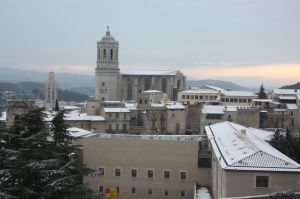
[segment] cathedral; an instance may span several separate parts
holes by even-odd
[[[167,94],[171,100],[177,100],[177,93],[186,89],[186,80],[184,75],[179,70],[158,70],[136,71],[120,71],[119,66],[118,54],[119,52],[119,42],[115,38],[111,36],[109,28],[108,28],[105,36],[101,40],[97,42],[97,65],[95,71],[95,100],[104,101],[136,100],[138,96],[142,91],[149,90],[158,90]]]

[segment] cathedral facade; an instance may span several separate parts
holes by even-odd
[[[109,28],[104,36],[101,40],[97,42],[97,66],[95,70],[95,100],[104,101],[136,100],[138,96],[142,91],[149,90],[158,90],[167,94],[171,100],[177,100],[177,93],[186,89],[186,80],[184,75],[179,70],[158,70],[136,71],[120,71],[118,58],[119,42],[114,39],[110,34]]]

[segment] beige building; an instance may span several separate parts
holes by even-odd
[[[300,191],[300,165],[272,147],[259,136],[257,136],[263,132],[236,124],[229,122],[224,122],[205,127],[213,151],[211,173],[212,171],[212,183],[211,187],[214,199],[215,198],[246,196],[259,195],[290,190],[295,191]]]
[[[115,38],[111,36],[109,29],[108,29],[105,36],[101,40],[97,42],[97,66],[95,70],[95,79],[96,83],[95,88],[95,100],[101,101],[114,100],[137,100],[138,94],[146,90],[158,90],[168,94],[172,100],[176,100],[179,91],[185,90],[186,83],[185,76],[180,71],[174,70],[145,71],[120,71],[119,66],[119,42],[115,40]]]
[[[185,104],[208,104],[217,105],[215,104],[229,105],[248,106],[251,104],[252,100],[256,98],[257,96],[256,94],[250,91],[229,91],[216,87],[206,85],[208,86],[203,86],[198,89],[182,91],[178,93],[178,101],[179,101]]]
[[[100,195],[104,193],[106,188],[118,187],[119,193],[119,198],[170,198],[174,199],[193,198],[193,185],[195,181],[202,186],[209,186],[211,183],[211,177],[210,168],[199,168],[198,162],[199,144],[201,141],[202,136],[183,136],[151,135],[116,135],[102,134],[92,137],[87,137],[82,139],[83,149],[83,161],[88,167],[97,171],[95,175],[84,177],[84,183],[88,183],[89,187]]]
[[[200,133],[203,133],[205,129],[204,130],[205,126],[225,121],[229,121],[232,122],[249,127],[259,128],[260,120],[260,112],[259,108],[257,108],[246,106],[234,106],[212,105],[203,105],[203,107],[201,111],[200,120]]]

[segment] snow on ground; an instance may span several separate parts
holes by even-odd
[[[195,196],[194,199],[211,199],[210,193],[209,192],[207,188],[205,187],[199,187],[201,188],[197,190],[196,198]]]

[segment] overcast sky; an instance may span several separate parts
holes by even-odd
[[[121,70],[148,69],[178,69],[182,71],[189,77],[196,79],[215,79],[230,80],[249,87],[257,86],[263,82],[268,86],[294,83],[300,80],[300,0],[134,0],[0,0],[0,67],[11,67],[47,71],[80,73],[94,75],[94,70],[96,59],[96,43],[105,33],[107,24],[111,27],[111,33],[120,43],[120,66]]]

